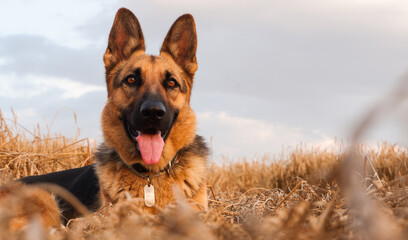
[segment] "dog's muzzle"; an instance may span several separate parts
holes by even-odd
[[[124,127],[129,138],[135,143],[135,147],[142,157],[145,164],[157,164],[160,160],[165,141],[169,135],[172,127],[178,116],[178,111],[166,108],[165,104],[163,102],[155,100],[145,100],[136,111],[131,111],[123,112],[123,121]]]

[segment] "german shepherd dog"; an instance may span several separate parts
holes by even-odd
[[[174,201],[173,186],[177,186],[189,201],[195,202],[196,209],[207,209],[207,191],[206,180],[208,149],[202,137],[196,135],[196,117],[190,106],[190,96],[192,89],[194,75],[197,69],[196,53],[197,41],[194,19],[188,14],[179,17],[171,27],[165,39],[158,56],[145,54],[145,42],[138,20],[132,12],[122,7],[117,13],[109,37],[108,46],[103,58],[105,66],[108,99],[102,113],[102,126],[104,141],[98,148],[95,154],[95,163],[85,167],[20,179],[22,183],[30,184],[42,182],[53,183],[65,188],[75,196],[91,211],[97,211],[110,204],[114,204],[130,197],[144,199],[139,203],[144,212],[153,214]],[[53,215],[57,210],[63,222],[79,216],[78,211],[62,199],[56,199]],[[43,201],[47,208],[44,214],[51,211],[50,203]]]

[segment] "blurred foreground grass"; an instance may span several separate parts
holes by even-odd
[[[156,216],[144,216],[132,203],[135,199],[113,206],[108,215],[104,216],[97,213],[70,221],[66,226],[61,226],[50,229],[43,229],[34,214],[29,225],[20,231],[9,231],[8,220],[13,214],[13,206],[0,206],[0,239],[177,239],[368,239],[403,239],[408,237],[408,195],[406,183],[408,171],[408,157],[406,149],[385,143],[373,149],[359,145],[357,152],[363,172],[356,173],[361,183],[361,192],[371,200],[362,197],[360,204],[366,204],[369,208],[360,209],[351,207],[356,198],[349,198],[349,193],[340,178],[343,159],[347,156],[345,151],[334,151],[310,148],[298,148],[282,159],[264,159],[260,161],[244,161],[220,165],[211,165],[208,172],[209,200],[209,211],[197,213],[191,210],[186,202],[180,197],[176,204],[171,205]],[[0,175],[2,183],[25,176],[42,174],[92,164],[95,145],[87,139],[67,139],[63,136],[52,136],[48,133],[42,134],[39,128],[30,133],[18,131],[17,123],[6,122],[0,113]],[[14,203],[21,204],[21,200]]]

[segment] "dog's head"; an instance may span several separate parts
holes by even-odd
[[[197,64],[195,55],[197,44],[195,25],[193,17],[187,14],[178,18],[170,29],[165,39],[158,56],[146,55],[143,33],[136,17],[127,9],[118,9],[109,37],[108,45],[104,58],[108,96],[108,100],[102,114],[102,124],[105,141],[107,145],[115,148],[123,160],[129,164],[140,163],[150,169],[161,169],[171,160],[178,150],[192,142],[195,136],[196,121],[194,113],[190,107],[190,96]]]

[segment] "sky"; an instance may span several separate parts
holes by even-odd
[[[360,119],[379,101],[391,91],[408,69],[408,2],[404,0],[284,0],[208,0],[204,1],[176,0],[123,1],[91,0],[54,1],[50,0],[6,0],[0,2],[0,109],[9,120],[15,112],[19,123],[27,129],[34,129],[39,122],[43,129],[73,137],[80,131],[80,138],[90,137],[101,144],[100,115],[107,98],[102,57],[106,49],[109,32],[117,9],[127,6],[137,17],[141,24],[149,54],[158,54],[166,33],[177,17],[190,12],[196,20],[198,39],[197,59],[199,68],[196,74],[191,103],[198,117],[198,133],[204,136],[212,148],[212,160],[262,157],[264,154],[275,155],[290,151],[301,145],[326,147],[336,142],[347,140]],[[405,147],[408,142],[406,138],[406,104],[402,104],[380,118],[366,135],[366,141],[373,144],[379,141],[388,141]]]

